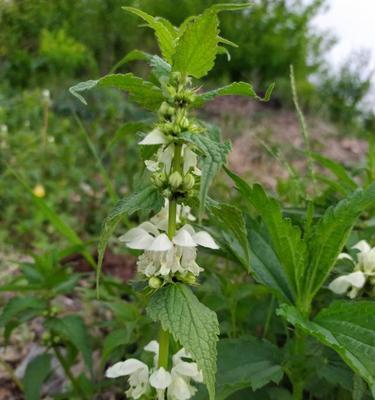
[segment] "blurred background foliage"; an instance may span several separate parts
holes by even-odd
[[[151,52],[157,51],[151,31],[141,25],[140,20],[120,9],[124,4],[139,7],[151,14],[166,17],[177,25],[190,15],[199,13],[216,0],[185,0],[177,3],[172,0],[5,0],[0,2],[0,206],[1,210],[0,223],[8,229],[0,229],[0,243],[15,245],[25,249],[42,246],[49,248],[54,246],[55,230],[33,204],[21,180],[32,190],[42,185],[46,202],[86,240],[97,234],[104,216],[116,197],[128,191],[133,184],[134,172],[141,169],[134,138],[123,126],[124,122],[148,118],[147,114],[129,105],[121,93],[99,90],[89,94],[89,107],[82,106],[69,94],[68,87],[80,80],[94,79],[107,73],[126,53],[135,48]],[[363,107],[363,100],[369,93],[371,76],[366,58],[354,56],[343,65],[340,71],[334,72],[326,60],[326,52],[336,41],[331,33],[318,31],[313,25],[313,18],[328,5],[325,0],[257,0],[251,9],[241,13],[222,13],[221,35],[236,43],[239,47],[230,49],[231,61],[221,55],[205,87],[224,84],[232,80],[251,81],[261,94],[272,81],[277,84],[271,101],[266,107],[271,113],[292,108],[288,67],[293,63],[300,101],[308,114],[318,114],[342,127],[341,132],[367,137],[374,132],[374,114]],[[130,70],[141,75],[145,75],[145,66],[136,62],[121,67],[120,71]],[[243,117],[230,122],[231,139],[240,131]],[[229,119],[230,110],[219,117],[225,121]]]

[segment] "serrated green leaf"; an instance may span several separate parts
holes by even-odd
[[[173,29],[170,28],[174,26],[164,19],[155,17],[154,17],[140,10],[133,7],[122,7],[124,10],[134,14],[140,17],[147,22],[148,26],[154,30],[161,52],[164,58],[170,63],[172,62],[172,55],[174,54],[175,48],[174,41],[176,37],[177,31],[174,35]]]
[[[185,132],[180,136],[185,140],[195,145],[203,154],[203,158],[201,166],[202,174],[201,178],[199,200],[200,198],[200,215],[202,215],[205,205],[209,188],[212,180],[216,174],[225,163],[227,156],[231,150],[231,146],[230,142],[219,143],[219,141],[213,140],[213,136],[209,137],[201,134],[196,134]]]
[[[304,318],[295,307],[283,304],[278,310],[277,313],[289,322],[306,333],[311,335],[327,346],[335,350],[349,366],[369,384],[371,389],[375,384],[375,303],[368,301],[355,302],[345,301],[333,302],[328,308],[322,310],[313,322]]]
[[[233,95],[243,96],[247,97],[251,97],[264,102],[269,101],[275,84],[271,84],[268,88],[264,97],[258,96],[255,91],[251,84],[244,82],[234,82],[230,84],[220,88],[197,95],[195,100],[193,104],[194,107],[200,107],[206,103],[220,96]]]
[[[248,337],[241,339],[225,339],[218,342],[218,370],[216,380],[217,400],[223,400],[239,390],[251,387],[254,391],[262,387],[271,382],[279,383],[283,376],[283,370],[281,366],[282,359],[282,355],[279,349],[269,342],[253,337]]]
[[[247,271],[250,271],[250,253],[246,228],[242,212],[237,208],[229,204],[214,202],[212,201],[209,207],[210,212],[215,217],[215,221],[220,228],[220,231],[226,243]]]
[[[43,382],[45,381],[51,372],[51,356],[48,354],[42,354],[33,358],[28,364],[26,368],[25,374],[22,381],[24,394],[25,394],[25,400],[41,400],[41,390]]]
[[[150,64],[152,68],[152,71],[157,78],[161,81],[166,80],[170,75],[172,68],[170,64],[168,63],[163,59],[158,56],[153,56],[150,60]]]
[[[147,212],[153,211],[158,212],[164,204],[164,200],[157,189],[153,186],[149,186],[138,192],[133,193],[132,195],[119,201],[105,220],[103,226],[99,239],[98,250],[97,277],[97,289],[99,295],[99,282],[102,266],[105,251],[109,239],[115,230],[118,224],[124,215],[130,215],[140,210]]]
[[[158,109],[163,100],[163,95],[161,89],[156,86],[152,83],[134,75],[131,72],[126,74],[109,74],[97,80],[90,80],[85,82],[81,82],[69,89],[70,92],[82,102],[87,105],[86,101],[80,93],[91,89],[97,86],[121,89],[127,91],[131,100],[132,100],[146,109],[153,111]]]
[[[182,34],[177,41],[175,52],[172,65],[174,70],[199,79],[206,75],[214,66],[219,40],[218,34],[219,32],[218,27],[219,23],[217,13],[212,10],[207,10],[206,12],[184,24],[184,29]]]
[[[93,371],[91,340],[84,322],[80,316],[76,315],[69,315],[61,318],[51,318],[45,321],[45,327],[68,341],[82,354],[85,365],[92,375]]]
[[[339,254],[342,250],[354,225],[361,213],[371,206],[375,205],[375,182],[365,190],[360,189],[354,192],[347,198],[341,201],[334,207],[329,208],[315,227],[311,231],[310,238],[308,236],[310,261],[303,275],[304,279],[303,281],[305,289],[304,292],[309,294],[312,298],[327,279],[336,261]]]
[[[243,196],[246,201],[258,211],[266,227],[276,255],[281,264],[288,279],[290,286],[295,293],[299,293],[299,285],[305,271],[305,267],[307,251],[306,243],[303,241],[301,231],[298,227],[293,225],[289,219],[283,217],[280,206],[276,200],[268,196],[260,185],[249,186],[244,180],[227,170],[228,174],[235,183],[237,188]]]
[[[247,223],[248,238],[250,245],[250,265],[255,278],[258,282],[272,289],[276,295],[284,301],[290,303],[294,303],[295,299],[295,294],[292,290],[288,282],[288,279],[275,253],[270,244],[270,240],[266,232],[254,221],[252,221],[248,216]]]
[[[204,381],[208,389],[210,399],[215,400],[215,384],[216,362],[216,343],[218,339],[219,329],[216,314],[201,303],[187,286],[180,284],[170,285],[157,291],[151,298],[147,310],[149,317],[155,321],[160,321],[164,330],[169,331],[178,342],[192,355],[203,375]]]

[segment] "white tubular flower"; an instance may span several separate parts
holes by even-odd
[[[360,271],[357,271],[352,273],[338,277],[330,283],[329,288],[334,293],[342,295],[343,294],[348,293],[348,296],[353,299],[357,296],[359,292],[364,286],[366,282],[366,277],[364,273]]]
[[[162,211],[151,219],[152,222],[145,222],[137,227],[130,230],[119,238],[119,240],[125,242],[129,248],[145,251],[139,258],[137,262],[138,272],[149,278],[153,276],[160,276],[165,277],[178,272],[184,275],[190,272],[196,277],[203,270],[196,262],[197,250],[197,246],[201,246],[213,249],[218,249],[219,247],[210,234],[204,231],[200,231],[196,232],[191,225],[186,224],[178,231],[171,241],[165,232],[167,230],[168,210],[168,203]],[[183,211],[187,217],[194,218],[190,213],[190,208],[180,206],[179,215]]]
[[[196,362],[190,362],[182,360],[184,359],[191,359],[191,356],[187,353],[186,353],[185,349],[181,349],[180,351],[173,356],[173,367],[171,371],[172,381],[168,389],[167,396],[169,400],[187,400],[193,397],[197,390],[194,386],[191,385],[191,381],[199,382],[203,382],[203,377],[201,372],[198,368]]]
[[[366,276],[375,276],[375,246],[373,249],[366,241],[362,240],[356,244],[353,248],[358,249],[359,253],[357,254],[358,264],[355,269],[362,270]]]
[[[357,262],[347,253],[341,253],[337,259],[349,259],[355,265],[354,272],[339,277],[332,281],[328,288],[337,294],[343,294],[347,293],[350,298],[354,298],[358,295],[360,291],[365,285],[368,279],[371,284],[375,283],[374,276],[375,278],[375,246],[373,249],[364,239],[353,246],[352,248],[358,250],[358,253],[356,254]]]
[[[202,246],[208,248],[214,249],[218,249],[219,247],[214,240],[210,234],[204,231],[195,232],[192,226],[186,223],[182,228],[178,230],[178,231],[173,239],[173,243],[181,247],[191,247]]]
[[[115,378],[123,376],[129,376],[128,380],[130,387],[126,393],[127,397],[134,399],[138,399],[149,391],[150,387],[149,382],[149,369],[147,365],[140,361],[136,359],[129,359],[123,362],[119,362],[107,369],[106,374],[106,378]]]
[[[144,145],[152,145],[167,144],[168,140],[167,139],[163,133],[159,128],[155,128],[143,138],[144,139],[137,144]]]
[[[160,171],[169,174],[171,170],[172,161],[174,157],[175,147],[174,143],[168,143],[168,141],[164,134],[159,129],[155,129],[145,137],[139,144],[142,145],[156,145],[161,144],[162,146],[158,150],[152,160],[146,160],[145,163],[147,169],[152,172]],[[181,154],[183,161],[183,173],[185,174],[190,171],[194,174],[200,176],[202,172],[197,168],[198,160],[197,154],[187,145],[182,145]]]
[[[150,379],[150,385],[155,388],[155,389],[164,391],[167,387],[171,384],[172,380],[171,374],[168,372],[162,367],[161,367],[151,374]]]
[[[155,354],[154,359],[154,365],[156,366],[158,362],[159,352],[159,343],[155,340],[154,340],[150,342],[144,347],[144,351],[145,350],[149,352],[153,352]]]
[[[162,252],[167,251],[171,249],[173,245],[165,233],[160,233],[156,226],[150,222],[145,222],[137,227],[130,230],[125,234],[120,237],[119,240],[125,242],[127,246],[132,249],[153,251],[156,252]]]

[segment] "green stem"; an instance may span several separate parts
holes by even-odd
[[[296,356],[298,365],[300,365],[301,360],[305,352],[305,334],[297,329],[295,332],[294,355]],[[293,377],[292,381],[293,387],[293,400],[303,400],[304,381],[303,377],[297,375]],[[298,371],[300,369],[294,369]]]
[[[159,352],[158,367],[161,368],[168,369],[169,345],[169,332],[164,330],[160,327],[159,338]],[[174,236],[176,232],[177,218],[177,201],[174,197],[169,200],[168,227],[168,235],[171,240]],[[181,144],[176,144],[175,147],[174,156],[172,164],[171,173],[176,171],[180,172],[182,168],[182,158],[181,154],[182,146]]]
[[[169,203],[169,209],[168,228],[168,235],[171,240],[174,236],[176,231],[177,209],[177,202],[175,199],[171,199]]]
[[[160,327],[159,338],[159,352],[158,367],[160,368],[162,367],[167,370],[168,369],[168,365],[169,345],[169,332],[164,330]]]
[[[298,382],[293,382],[293,400],[303,400],[303,393],[304,385],[303,381],[296,381]]]
[[[75,392],[78,397],[82,399],[87,400],[87,398],[85,394],[82,390],[77,380],[73,375],[65,359],[59,350],[57,346],[53,346],[53,350],[67,377],[70,381]]]

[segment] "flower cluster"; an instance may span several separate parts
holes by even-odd
[[[218,249],[218,246],[210,234],[204,231],[195,231],[193,227],[187,223],[183,224],[170,239],[166,233],[168,225],[168,203],[157,216],[156,214],[150,221],[145,222],[130,230],[118,239],[124,242],[130,249],[144,250],[144,252],[139,258],[137,264],[139,273],[148,278],[157,277],[166,281],[171,280],[174,276],[178,276],[183,279],[191,280],[191,275],[196,278],[203,269],[196,262],[197,250],[197,246],[201,246],[212,249]],[[195,219],[190,212],[190,208],[185,206],[180,206],[177,210],[177,224],[181,225],[183,221],[190,221]],[[150,280],[151,286],[158,286],[162,281]]]
[[[129,359],[125,361],[117,363],[107,369],[106,374],[107,378],[115,378],[123,376],[129,376],[128,381],[130,388],[125,392],[129,399],[152,398],[156,395],[158,400],[164,400],[166,395],[167,400],[189,400],[196,392],[196,388],[191,385],[192,381],[199,382],[203,382],[202,374],[195,363],[191,361],[191,357],[183,348],[172,357],[173,362],[173,366],[170,372],[166,371],[163,367],[158,368],[157,364],[159,355],[159,344],[155,341],[151,341],[144,349],[155,354],[153,367],[149,369],[148,365],[136,359]]]
[[[366,283],[369,283],[373,286],[375,286],[375,247],[372,248],[366,241],[362,240],[352,247],[353,249],[358,250],[355,261],[348,253],[342,253],[339,255],[339,259],[349,259],[354,265],[354,271],[348,274],[340,276],[331,282],[329,286],[330,290],[337,294],[346,294],[352,299],[358,296],[361,290],[365,287]]]

